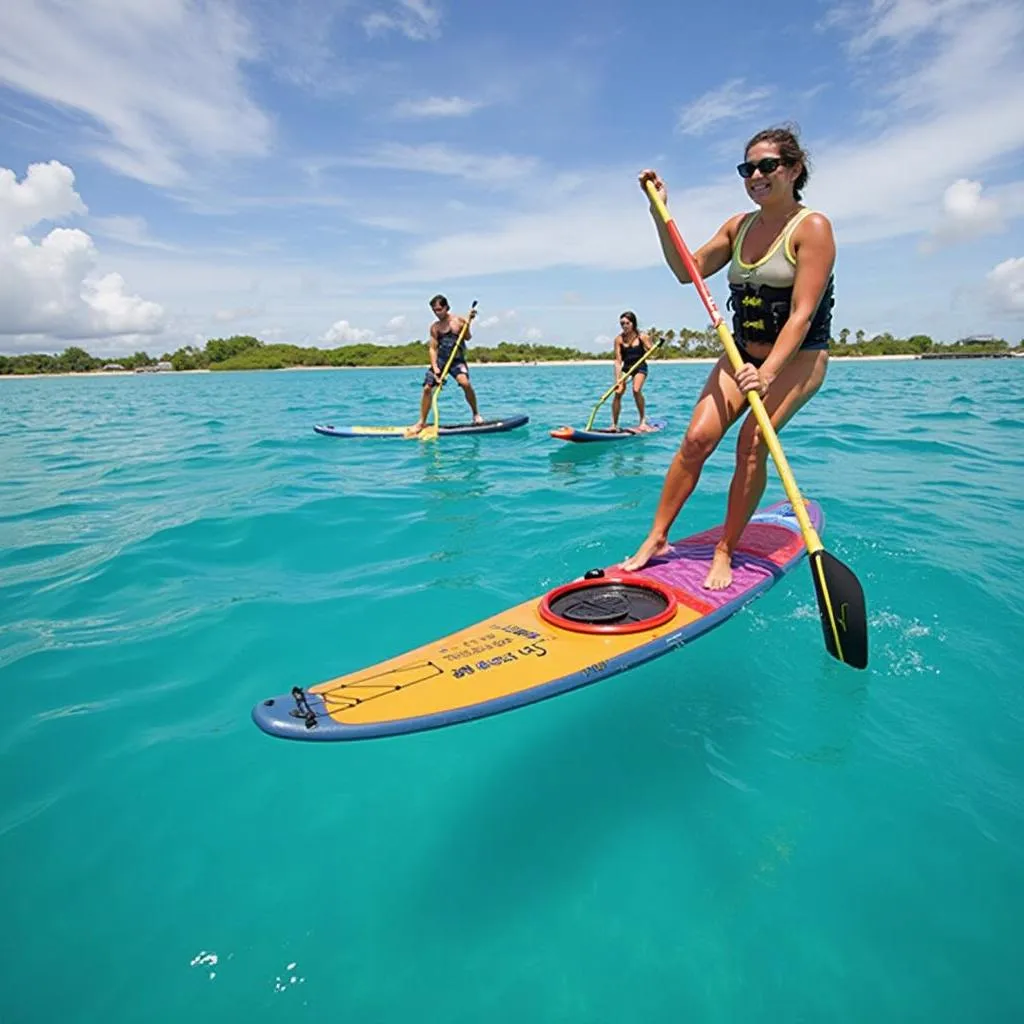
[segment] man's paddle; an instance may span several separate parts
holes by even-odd
[[[663,338],[660,337],[637,361],[630,370],[621,376],[604,394],[594,407],[587,422],[585,430],[591,430],[595,417],[601,406],[620,384],[625,382],[653,352],[663,344]]]
[[[863,670],[868,664],[868,631],[865,598],[860,582],[849,568],[825,550],[811,522],[777,436],[757,391],[751,389],[746,394],[799,523],[808,552],[826,647],[832,656],[853,667]],[[708,312],[733,368],[738,371],[744,365],[735,342],[672,218],[652,181],[646,180],[645,187],[652,203],[656,208],[680,257]]]
[[[474,300],[469,313],[465,319],[455,344],[445,364],[432,396],[432,403],[433,425],[424,427],[417,436],[421,440],[432,440],[438,438],[439,424],[438,399],[445,379],[456,354],[460,349],[464,336],[475,313],[478,300]]]

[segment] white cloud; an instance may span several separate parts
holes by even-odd
[[[23,181],[19,183],[13,170],[0,167],[0,236],[15,234],[44,220],[58,221],[75,214],[87,214],[87,208],[74,188],[74,175],[71,169],[54,160],[47,163],[35,163],[30,165]]]
[[[998,2],[973,11],[970,19],[952,16],[967,0],[950,0],[936,11],[918,11],[913,0],[880,0],[858,8],[849,36],[862,39],[857,60],[877,60],[873,99],[890,112],[880,126],[867,132],[845,121],[829,139],[810,139],[812,174],[805,200],[832,218],[840,247],[935,230],[937,196],[959,179],[974,181],[1024,148],[1024,6]],[[645,203],[638,200],[633,167],[574,173],[564,167],[557,175],[520,157],[511,157],[520,184],[531,186],[546,174],[545,189],[523,190],[524,207],[493,217],[486,209],[460,215],[458,223],[474,227],[436,238],[411,249],[407,266],[384,280],[430,280],[438,275],[455,278],[572,266],[614,270],[641,269],[663,263]],[[700,245],[731,214],[747,205],[735,173],[727,173],[691,189],[670,188],[670,202],[690,246]],[[742,89],[737,79],[691,104],[682,123],[683,130],[700,131],[747,104],[768,99],[763,88]],[[444,147],[395,147],[386,163],[456,173],[480,166]],[[1024,205],[1024,190],[1015,185],[993,188],[980,195],[971,224],[973,231],[992,224],[990,200],[1007,220]],[[882,42],[900,34],[928,44],[877,55]],[[932,96],[930,107],[910,106],[911,97]],[[966,229],[969,215],[960,214],[960,227]],[[965,58],[988,53],[992,60]],[[552,180],[564,190],[556,198]],[[951,88],[935,86],[945,78]]]
[[[1015,257],[1002,262],[987,273],[987,283],[990,297],[998,311],[1016,314],[1024,314],[1024,257]]]
[[[540,329],[535,327],[531,327],[524,330],[522,334],[523,339],[528,342],[536,342],[542,339],[544,335],[543,331]]]
[[[105,0],[101,3],[65,3],[58,0],[38,0],[32,3],[5,4],[0,40],[0,83],[90,119],[84,135],[94,156],[119,173],[157,186],[180,186],[188,183],[194,161],[264,154],[269,146],[271,123],[245,92],[241,66],[257,55],[247,23],[230,6],[201,0]]]
[[[1020,51],[1021,7],[1003,3],[978,4],[969,0],[956,0],[944,5],[935,5],[944,12],[929,26],[921,26],[920,31],[931,35],[938,46],[934,59],[922,61],[913,74],[896,76],[889,91],[895,96],[899,105],[908,112],[964,107],[984,100],[994,87],[994,69],[1015,71],[1018,78],[1021,71]],[[895,60],[906,60],[905,55],[901,54]]]
[[[157,331],[163,326],[163,309],[159,304],[126,294],[124,278],[118,273],[112,273],[99,277],[83,280],[80,296],[91,311],[90,323],[94,334],[111,334],[142,333]]]
[[[1003,229],[1004,223],[998,203],[993,199],[982,196],[982,184],[962,177],[948,187],[943,194],[942,218],[924,247],[929,251],[940,246],[966,241]]]
[[[267,17],[257,20],[255,28],[258,33],[261,56],[276,78],[305,89],[320,97],[351,91],[354,86],[351,71],[347,63],[338,60],[335,40],[341,18],[349,4],[347,0],[289,0],[289,3],[266,4]],[[251,5],[250,9],[259,10],[259,5]]]
[[[982,186],[980,182],[960,178],[945,191],[943,199],[943,208],[946,215],[952,220],[975,226],[982,226],[989,230],[993,226],[998,226],[999,218],[998,204],[981,196]]]
[[[990,198],[997,204],[1004,219],[1008,221],[1018,217],[1024,216],[1024,180],[1020,180],[993,187],[989,191]]]
[[[932,30],[939,24],[959,14],[971,6],[977,0],[872,0],[867,16],[854,4],[840,12],[840,20],[858,26],[849,42],[850,52],[856,55],[863,54],[880,43],[886,42],[901,47]]]
[[[419,100],[403,100],[394,107],[395,116],[405,118],[460,117],[467,116],[484,106],[483,101],[476,101],[456,96],[449,97],[429,97]]]
[[[425,0],[399,0],[398,4],[389,12],[378,10],[365,17],[362,26],[370,37],[382,35],[395,30],[413,41],[424,41],[438,38],[440,34],[441,13],[439,8]]]
[[[513,309],[507,309],[497,314],[493,314],[482,320],[476,321],[474,325],[474,329],[488,329],[503,323],[507,324],[517,319],[517,312]]]
[[[386,330],[393,331],[398,330],[405,326],[408,318],[404,315],[396,315],[387,321],[385,326]]]
[[[1024,102],[1024,89],[1017,100],[1014,96],[993,98],[991,107],[983,113],[969,110],[945,112],[942,116],[914,125],[899,126],[870,141],[846,141],[826,147],[817,157],[806,197],[810,204],[830,214],[846,243],[875,241],[927,229],[934,220],[932,198],[948,180],[975,172],[1024,144],[1024,124],[1014,125],[1014,103]],[[877,182],[877,187],[852,188],[850,182]]]
[[[217,309],[214,313],[212,318],[219,323],[228,323],[252,317],[263,313],[263,309],[256,307],[244,307],[240,308]]]
[[[323,336],[322,341],[329,344],[337,345],[365,343],[373,341],[375,335],[373,331],[354,327],[346,320],[337,320]]]
[[[151,237],[145,219],[140,216],[126,216],[117,215],[113,216],[93,218],[90,223],[97,233],[111,239],[133,247],[171,251],[176,251],[177,247],[160,241]]]
[[[509,155],[488,156],[469,153],[439,144],[410,145],[391,142],[363,155],[342,158],[336,162],[352,166],[420,172],[471,179],[479,185],[501,184],[520,179],[535,169],[537,162],[534,158]]]
[[[122,275],[114,271],[102,275],[97,268],[98,253],[90,236],[80,229],[54,228],[37,243],[20,231],[45,221],[87,211],[75,189],[72,170],[56,162],[32,165],[20,184],[9,169],[0,169],[0,336],[18,339],[19,346],[44,338],[69,340],[155,333],[164,328],[164,312],[161,306],[128,293]]]
[[[419,234],[423,229],[420,223],[413,217],[383,214],[379,215],[355,212],[350,215],[353,222],[363,226],[398,234]]]
[[[542,205],[504,217],[496,223],[477,230],[441,236],[412,249],[409,266],[391,276],[389,280],[422,280],[467,277],[570,266],[582,266],[605,270],[641,269],[663,263],[654,225],[633,174],[626,171],[590,175],[571,202],[556,202],[542,196]],[[693,245],[698,236],[703,242],[741,200],[731,178],[727,183],[671,193],[675,206],[685,213],[678,225]]]
[[[79,339],[136,333],[154,333],[162,329],[164,316],[161,306],[126,293],[124,279],[116,271],[101,276],[95,273],[96,251],[89,235],[77,229],[56,228],[36,244],[22,234],[0,240],[0,335],[40,335],[63,339]]]
[[[975,179],[1024,148],[1024,6],[997,2],[973,9],[968,18],[961,13],[973,0],[924,3],[920,0],[877,0],[861,17],[851,41],[880,87],[879,107],[889,112],[868,136],[845,127],[812,154],[812,172],[807,201],[831,215],[841,244],[886,239],[934,227],[934,198],[955,179]],[[900,47],[893,53],[875,53],[880,41],[919,41],[924,36],[928,46]]]
[[[743,78],[733,78],[718,88],[705,93],[682,109],[677,122],[677,130],[684,134],[699,135],[714,125],[724,121],[747,117],[763,107],[765,102],[772,94],[771,88],[764,86],[748,86]]]

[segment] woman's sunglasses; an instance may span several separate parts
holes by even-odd
[[[757,169],[760,173],[765,176],[774,172],[782,165],[789,165],[790,161],[775,157],[767,157],[756,162],[746,161],[736,166],[737,170],[741,177],[746,178],[750,178]]]

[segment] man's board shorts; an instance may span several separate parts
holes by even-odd
[[[458,377],[460,375],[465,374],[468,378],[469,372],[467,363],[463,360],[457,360],[450,366],[446,379]],[[438,377],[434,373],[432,368],[428,367],[425,374],[424,381],[424,386],[436,386],[438,382]]]

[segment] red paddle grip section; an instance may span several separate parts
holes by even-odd
[[[696,266],[694,259],[684,242],[673,219],[669,218],[665,223],[670,236],[679,254],[690,277],[711,317],[715,328],[721,322],[722,318],[717,306]]]

